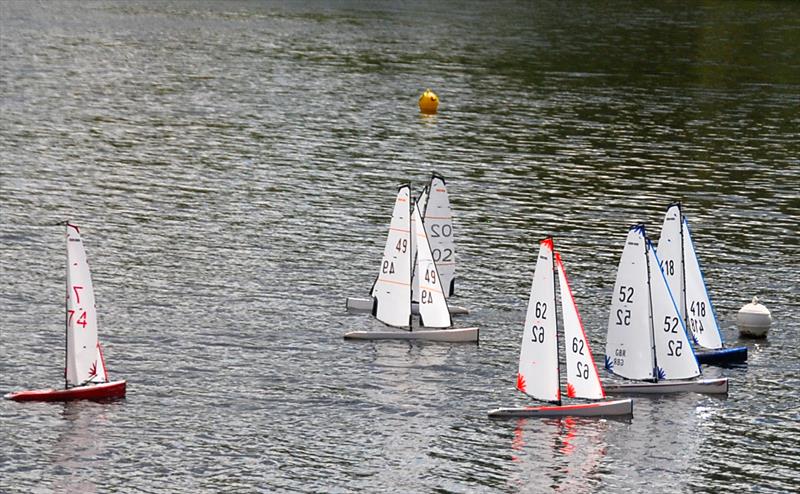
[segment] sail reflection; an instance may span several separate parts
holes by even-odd
[[[606,439],[609,428],[609,421],[576,417],[565,417],[549,419],[518,419],[511,440],[511,459],[515,464],[516,475],[512,475],[508,481],[517,488],[529,489],[535,486],[539,488],[546,485],[554,491],[575,493],[592,492],[598,490],[601,479],[600,470],[607,453],[607,443]]]

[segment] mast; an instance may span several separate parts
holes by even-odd
[[[410,309],[414,302],[414,270],[416,269],[417,259],[417,253],[412,240],[416,234],[411,226],[412,218],[413,218],[411,210],[413,201],[409,200],[408,203],[408,264],[411,269],[409,280],[411,284],[411,288],[408,292],[408,331],[414,331],[414,327],[411,323],[414,318],[413,311]],[[408,184],[409,197],[410,199],[411,188],[411,184]]]
[[[651,361],[653,365],[652,372],[652,378],[653,382],[658,382],[658,365],[656,353],[654,328],[653,315],[652,287],[651,284],[651,269],[648,250],[653,248],[647,237],[644,224],[640,224],[644,246],[644,253],[646,264],[648,295],[648,319],[649,323],[651,351]]]
[[[64,385],[65,389],[68,389],[67,369],[68,363],[68,349],[69,313],[69,302],[68,298],[69,290],[69,251],[67,247],[65,279],[65,308],[64,315],[65,319],[64,323],[65,330],[64,337],[65,335],[64,372]],[[68,232],[69,224],[68,220],[64,222],[66,231],[65,234],[65,240],[68,246]]]
[[[685,219],[682,210],[682,206],[679,200],[675,203],[678,209],[678,219],[680,223],[680,264],[681,294],[680,293],[681,299],[679,308],[681,312],[681,316],[687,328],[689,327],[686,288],[686,264],[684,244],[684,229]],[[692,333],[692,339],[695,340],[694,336]]]
[[[549,241],[552,249],[551,254],[551,259],[553,274],[553,304],[555,328],[555,332],[556,364],[556,373],[558,385],[558,398],[557,403],[560,407],[561,403],[562,405],[561,394],[560,365],[558,355],[560,355],[559,347],[558,328],[558,321],[556,309],[557,304],[555,299],[556,289],[556,278],[558,275],[556,271],[555,254],[556,250],[554,245],[552,236],[546,237]],[[563,316],[563,306],[562,308],[562,318]]]

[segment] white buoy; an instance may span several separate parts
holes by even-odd
[[[772,321],[771,315],[768,309],[763,305],[759,303],[758,298],[754,296],[751,303],[744,305],[739,311],[737,315],[737,325],[742,336],[760,338],[765,338]]]

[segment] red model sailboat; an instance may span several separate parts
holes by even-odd
[[[109,381],[106,365],[98,338],[98,327],[94,293],[86,254],[78,227],[66,222],[67,263],[66,304],[66,362],[65,387],[61,389],[50,389],[19,391],[6,394],[4,398],[16,401],[64,401],[82,399],[104,399],[124,397],[126,392],[126,380]]]

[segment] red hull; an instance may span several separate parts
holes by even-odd
[[[81,386],[68,389],[51,389],[22,391],[5,394],[4,398],[16,401],[53,401],[90,400],[98,400],[120,398],[124,398],[126,393],[126,381],[122,380],[102,384]]]

